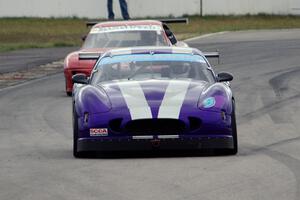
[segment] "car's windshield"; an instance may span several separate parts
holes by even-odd
[[[167,46],[168,44],[164,38],[163,35],[162,31],[152,30],[140,30],[134,31],[130,30],[132,31],[122,31],[108,32],[90,33],[87,37],[83,46],[83,48],[115,48],[135,46]]]
[[[157,79],[189,79],[200,80],[208,82],[214,82],[213,74],[212,73],[205,62],[175,61],[134,61],[130,62],[119,62],[108,64],[100,65],[94,73],[92,79],[92,84],[98,84],[102,82],[117,80],[134,80]]]

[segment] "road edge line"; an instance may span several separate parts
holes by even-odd
[[[221,32],[211,33],[198,36],[194,37],[184,40],[184,42],[190,42],[192,41],[201,39],[214,36],[219,35],[225,34],[231,32],[229,31],[223,31]]]

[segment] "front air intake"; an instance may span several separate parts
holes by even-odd
[[[185,123],[183,121],[175,119],[142,119],[140,120],[135,120],[128,122],[125,126],[125,130],[128,134],[135,135],[174,135],[183,134],[186,129]]]
[[[189,118],[190,130],[192,132],[199,130],[201,127],[202,122],[201,119],[194,117],[189,117],[188,120]]]
[[[120,133],[122,131],[121,127],[122,121],[124,119],[120,118],[115,119],[109,121],[109,126],[110,130],[116,133]]]

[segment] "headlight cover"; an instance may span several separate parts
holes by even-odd
[[[219,112],[223,111],[227,112],[228,110],[227,104],[227,100],[224,96],[218,95],[214,95],[216,96],[211,96],[200,99],[199,103],[198,104],[198,108],[202,110],[209,111]]]
[[[214,97],[209,97],[205,99],[202,101],[202,104],[203,108],[211,108],[215,106],[216,102],[216,101]]]

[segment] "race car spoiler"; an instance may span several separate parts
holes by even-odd
[[[159,21],[163,23],[169,24],[174,23],[183,23],[187,24],[189,23],[189,19],[187,18],[175,18],[171,19],[151,19],[154,20]],[[106,22],[104,21],[88,21],[87,23],[86,21],[86,26],[89,27],[90,27],[102,22]]]
[[[98,60],[99,57],[101,57],[101,53],[94,53],[90,52],[86,52],[84,53],[79,53],[79,60]],[[203,55],[207,58],[217,58],[218,60],[218,64],[220,61],[220,56],[219,52],[203,52]]]
[[[214,52],[203,52],[203,55],[207,58],[214,58],[218,59],[218,64],[220,64],[220,55],[218,51]]]
[[[168,24],[175,23],[183,23],[187,24],[189,23],[189,19],[187,18],[176,18],[172,19],[155,19],[158,21],[162,21],[160,22]]]
[[[102,55],[99,53],[92,53],[86,52],[88,53],[79,53],[79,60],[98,60],[98,58]]]
[[[208,58],[219,58],[220,56],[219,52],[203,52],[204,56]]]

